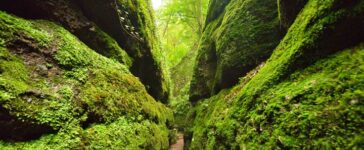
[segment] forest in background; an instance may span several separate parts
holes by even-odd
[[[184,107],[187,105],[189,88],[193,70],[198,48],[199,41],[202,35],[206,19],[209,0],[164,0],[161,6],[156,11],[157,32],[161,42],[161,50],[164,56],[164,60],[166,63],[169,74],[171,86],[171,98],[170,102],[172,107]],[[183,112],[177,112],[178,113],[185,113]]]

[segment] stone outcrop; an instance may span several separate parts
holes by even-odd
[[[236,0],[232,1],[224,1],[221,3],[217,1],[211,1],[207,18],[205,30],[203,35],[201,41],[193,78],[191,83],[190,94],[190,100],[194,102],[200,99],[205,98],[217,93],[222,89],[229,88],[238,82],[241,77],[267,59],[278,44],[282,36],[280,31],[277,5],[275,0],[249,1]]]
[[[10,7],[7,7],[7,12],[0,11],[0,126],[1,130],[0,137],[0,149],[97,149],[101,147],[115,149],[122,147],[129,149],[167,149],[169,145],[169,132],[168,125],[172,119],[172,111],[163,104],[157,101],[150,95],[141,81],[129,70],[128,63],[113,57],[108,58],[104,56],[114,52],[120,54],[123,50],[119,47],[119,43],[86,17],[80,14],[81,10],[75,5],[69,1],[37,1],[40,3]],[[90,48],[107,47],[110,51],[104,53]],[[28,19],[27,20],[14,15],[10,15],[8,12],[13,12]],[[31,7],[36,10],[19,9],[18,7]],[[33,17],[46,19],[48,20],[28,20]],[[28,11],[40,13],[28,14]],[[157,76],[155,80],[161,81]]]
[[[140,79],[145,86],[149,94],[153,96],[154,98],[166,103],[169,95],[168,84],[163,71],[158,41],[156,37],[153,13],[151,13],[149,1],[143,1],[141,0],[130,3],[123,0],[101,0],[88,1],[78,0],[74,1],[66,0],[5,0],[0,2],[0,9],[28,19],[44,19],[59,23],[91,48],[100,54],[118,61],[130,67],[131,72]]]
[[[193,124],[187,131],[192,131],[185,136],[191,138],[190,149],[331,149],[342,148],[357,149],[362,147],[363,104],[361,100],[363,96],[364,75],[362,75],[364,62],[364,32],[362,28],[364,24],[364,1],[360,0],[353,1],[329,0],[307,0],[305,4],[282,0],[279,4],[284,28],[287,32],[283,39],[273,48],[273,52],[267,61],[261,60],[257,62],[258,66],[250,70],[246,75],[242,74],[239,82],[232,88],[225,89],[209,98],[197,102],[187,117],[188,124]],[[217,66],[216,61],[206,61],[196,66],[195,79],[196,83],[209,84],[206,80],[197,76],[206,71],[199,66]],[[230,4],[242,2],[239,8],[243,12],[252,7],[243,7],[251,3],[264,3],[264,1],[254,1],[232,0]],[[208,52],[202,48],[199,58],[207,58],[214,50]],[[250,63],[249,59],[236,61],[231,58],[232,63]],[[226,7],[224,16],[235,16],[228,12],[233,7]],[[213,49],[218,47],[213,43],[206,46]],[[245,13],[240,13],[241,17],[251,17]],[[210,34],[209,26],[206,27],[205,34]],[[261,5],[253,8],[257,10],[266,6]],[[253,36],[246,41],[253,41],[257,39]],[[277,39],[273,38],[265,42],[269,43]],[[234,21],[231,19],[226,19],[221,22]],[[245,32],[235,33],[244,36]],[[273,0],[272,7],[277,3]],[[245,44],[241,42],[237,47]],[[229,55],[226,55],[225,59],[229,59]],[[241,66],[238,70],[245,70]],[[258,26],[255,31],[259,33]],[[265,18],[263,14],[259,18]],[[202,41],[203,46],[206,41]]]

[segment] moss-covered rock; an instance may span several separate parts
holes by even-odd
[[[172,68],[171,69],[171,82],[173,83],[173,87],[171,87],[172,98],[173,97],[184,96],[189,94],[189,90],[188,92],[190,82],[192,78],[193,71],[193,67],[190,66],[194,66],[195,59],[197,54],[197,51],[195,50],[190,50],[187,55],[183,57],[181,61],[177,65]]]
[[[333,149],[337,148],[360,149],[363,145],[363,103],[362,105],[364,78],[363,73],[364,47],[363,27],[364,1],[359,0],[348,3],[338,0],[308,0],[306,5],[298,15],[284,38],[276,48],[268,61],[262,64],[242,78],[239,84],[231,89],[224,90],[218,94],[197,104],[190,114],[192,118],[195,117],[194,124],[191,128],[191,149]]]
[[[86,16],[99,25],[105,31],[113,37],[128,53],[134,60],[131,70],[134,75],[138,76],[145,85],[150,94],[157,99],[166,102],[169,97],[168,85],[163,68],[162,67],[160,47],[155,33],[154,14],[152,11],[150,1],[140,0],[135,1],[127,0],[113,0],[109,1],[91,0],[78,0],[78,2]]]
[[[277,0],[263,0],[259,1],[253,0],[233,0],[231,1],[224,1],[224,3],[220,3],[213,1],[210,4],[209,13],[207,20],[208,21],[202,38],[200,44],[199,52],[190,91],[190,100],[193,101],[210,96],[218,92],[222,89],[231,87],[238,82],[238,78],[244,75],[260,63],[268,58],[273,50],[278,44],[281,38],[278,15]]]
[[[229,4],[230,0],[211,0],[209,3],[209,7],[208,12],[206,18],[206,24],[208,24],[213,21],[217,19],[223,12],[224,14],[225,6]]]
[[[285,29],[286,30],[289,28],[294,21],[298,14],[302,9],[307,2],[307,0],[278,0],[278,5],[279,15],[281,27]]]
[[[59,23],[74,34],[82,41],[97,52],[105,56],[116,60],[128,66],[133,74],[138,77],[146,87],[148,93],[156,99],[166,103],[169,96],[168,85],[164,72],[161,60],[161,54],[159,50],[159,42],[155,34],[154,18],[149,1],[142,0],[138,1],[122,0],[95,0],[91,1],[77,0],[76,1],[64,0],[11,0],[0,1],[0,9],[10,12],[22,17],[33,19],[44,19],[53,21]]]
[[[82,11],[80,9],[74,2],[66,0],[58,0],[36,1],[29,0],[21,1],[9,1],[5,0],[0,2],[0,9],[7,11],[26,18],[35,19],[45,19],[54,21],[59,23],[78,37],[90,47],[99,53],[110,58],[112,58],[130,67],[132,62],[131,58],[128,55],[125,51],[121,49],[117,43],[107,34],[103,31],[99,29],[99,27],[83,15]]]
[[[126,147],[141,149],[145,148],[156,149],[166,149],[168,145],[168,130],[165,124],[172,119],[172,112],[162,104],[154,100],[147,92],[145,88],[138,78],[132,75],[126,66],[116,61],[102,56],[96,53],[63,28],[53,23],[46,21],[27,21],[0,11],[0,124],[1,129],[10,129],[0,133],[0,149],[17,149],[21,148],[30,149],[73,149],[77,148]],[[111,147],[111,143],[117,143]]]

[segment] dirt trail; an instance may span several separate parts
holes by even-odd
[[[184,146],[184,141],[183,134],[179,133],[177,135],[177,142],[174,144],[170,146],[169,150],[183,150]]]

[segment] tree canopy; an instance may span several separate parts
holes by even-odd
[[[166,0],[164,6],[157,10],[157,20],[159,35],[161,39],[162,48],[165,54],[166,60],[169,67],[172,67],[179,63],[183,57],[192,49],[196,49],[198,41],[201,35],[204,26],[208,3],[208,0]]]

